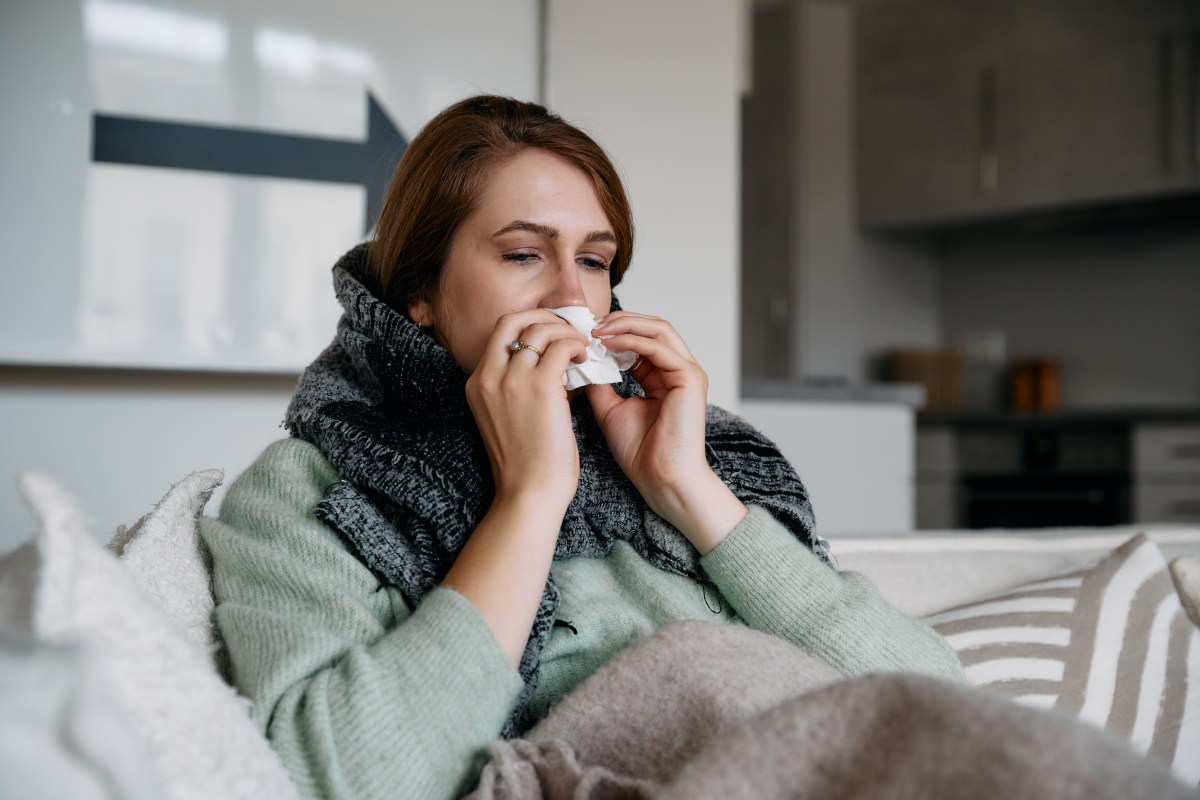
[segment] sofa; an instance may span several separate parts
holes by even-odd
[[[20,475],[20,488],[38,523],[32,539],[0,558],[0,741],[0,795],[14,797],[131,798],[295,798],[296,792],[268,744],[249,718],[247,701],[227,684],[219,637],[214,628],[207,560],[195,524],[224,475],[220,470],[199,470],[180,479],[134,523],[109,534],[89,530],[84,509],[68,491],[43,474]],[[1167,765],[1186,786],[1200,786],[1200,527],[1165,525],[1009,531],[902,531],[842,537],[830,543],[839,568],[868,574],[888,600],[909,614],[923,618],[954,646],[971,682],[1018,703],[1068,713],[1129,742],[1134,750]]]

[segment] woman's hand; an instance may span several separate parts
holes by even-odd
[[[668,322],[659,318],[622,311],[610,313],[593,332],[611,350],[636,352],[641,358],[631,371],[645,390],[646,398],[621,398],[610,385],[586,386],[587,397],[618,463],[654,511],[680,529],[703,555],[717,545],[747,513],[745,508],[706,463],[705,443],[708,378],[680,336]]]
[[[478,610],[515,667],[520,664],[548,574],[563,516],[578,486],[579,458],[562,376],[571,360],[584,358],[587,341],[567,323],[544,309],[507,314],[499,318],[482,359],[466,383],[467,398],[487,450],[496,491],[494,500],[442,582],[468,599]],[[513,352],[509,346],[517,339],[538,350],[524,349]]]
[[[498,320],[480,363],[467,381],[466,396],[487,450],[498,499],[532,495],[566,508],[577,489],[579,460],[571,422],[570,407],[561,377],[573,359],[583,360],[587,341],[566,322],[544,309],[509,313]],[[518,340],[535,349],[510,350],[511,343]]]

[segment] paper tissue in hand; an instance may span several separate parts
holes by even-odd
[[[586,361],[580,364],[572,362],[564,373],[563,380],[565,386],[569,391],[589,384],[609,384],[621,382],[620,370],[628,369],[637,361],[637,354],[630,352],[611,352],[605,347],[600,339],[592,337],[591,332],[596,326],[596,320],[586,306],[567,306],[549,310],[566,321],[589,340],[586,353],[587,357]]]

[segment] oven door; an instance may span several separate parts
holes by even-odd
[[[1068,526],[1101,526],[1130,523],[1131,519],[1131,487],[1128,475],[1071,475],[1055,474],[1039,475],[1026,473],[1021,475],[979,476],[966,478],[962,481],[960,497],[962,518],[967,528],[1022,528]]]

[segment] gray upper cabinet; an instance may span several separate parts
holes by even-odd
[[[994,194],[983,187],[988,178],[981,173],[987,142],[986,120],[981,120],[981,85],[1001,57],[1001,42],[992,34],[1002,18],[1003,3],[992,0],[969,2],[971,14],[962,0],[912,0],[864,6],[858,19],[858,173],[860,218],[867,224],[904,224],[967,217],[989,211],[995,204]]]
[[[1016,206],[1056,205],[1154,195],[1195,186],[1197,176],[1187,158],[1185,141],[1190,133],[1186,118],[1188,2],[1173,0],[1016,0],[1011,55],[1008,80],[1002,80],[1001,88],[1011,92],[1011,105],[1000,145],[1009,169],[1006,197]],[[998,105],[1010,100],[1002,92]]]
[[[1200,192],[1197,94],[1200,90],[1200,0],[877,0],[862,5],[858,22],[858,175],[860,222],[869,227],[894,228],[934,226],[1090,206],[1142,201]]]

